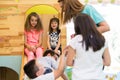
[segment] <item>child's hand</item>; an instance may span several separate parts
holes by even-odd
[[[31,46],[32,51],[35,52],[36,52],[36,47],[35,46]]]
[[[29,46],[28,49],[31,51],[35,52],[36,50],[37,49],[33,46]]]
[[[39,46],[39,44],[35,45],[35,48],[38,48]]]
[[[58,50],[56,49],[53,51],[58,54]]]
[[[31,51],[32,51],[32,47],[31,46],[27,46],[28,50]]]
[[[72,34],[71,37],[71,39],[75,37],[75,34]]]

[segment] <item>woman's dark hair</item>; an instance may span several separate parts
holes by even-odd
[[[51,18],[49,24],[49,34],[53,32],[53,30],[51,26],[52,21],[53,22],[57,22],[58,23],[57,30],[58,35],[61,31],[59,27],[59,19],[55,17],[53,18]]]
[[[99,31],[98,33],[97,27],[95,23],[89,15],[85,14],[81,14],[83,13],[79,14],[78,14],[74,20],[74,22],[75,28],[74,26],[75,30],[75,34],[77,35],[81,34],[79,35],[83,35],[81,36],[83,37],[82,44],[85,44],[86,48],[87,51],[90,47],[94,49],[92,50],[95,51],[99,50],[104,46],[105,40],[101,33]]]
[[[79,0],[58,0],[58,2],[62,2],[63,3],[61,11],[61,21],[63,21],[63,23],[69,22],[71,19],[72,18],[74,17],[84,9],[84,5],[82,3],[81,4]]]
[[[58,2],[64,1],[62,0],[58,0]]]
[[[36,73],[39,69],[36,64],[36,60],[34,59],[30,61],[26,64],[25,63],[24,70],[25,74],[30,78],[33,79],[37,77]]]
[[[39,16],[36,12],[32,12],[27,16],[26,21],[24,26],[26,31],[30,31],[31,27],[30,20],[32,16],[36,17],[37,19],[37,25],[35,27],[36,30],[39,31],[43,29],[42,21],[41,20]]]

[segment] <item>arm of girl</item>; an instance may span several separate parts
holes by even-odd
[[[41,31],[39,37],[39,41],[37,45],[34,47],[38,48],[38,47],[42,46],[42,43],[43,31]]]
[[[48,33],[47,36],[47,48],[51,50],[52,50],[50,44],[50,38]]]
[[[25,34],[24,36],[24,42],[25,40],[24,45],[25,47],[32,51],[32,49],[30,45],[28,44],[27,43],[27,38]]]
[[[110,66],[111,60],[108,48],[106,48],[103,54],[103,65],[106,66]]]
[[[67,49],[68,54],[67,57],[66,64],[69,66],[73,66],[74,60],[75,54],[76,56],[76,51],[70,46],[68,46],[64,49]]]
[[[59,34],[58,44],[57,45],[55,49],[55,52],[58,53],[58,50],[60,46],[61,42],[61,34]]]

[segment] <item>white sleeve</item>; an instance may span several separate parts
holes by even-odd
[[[56,60],[52,58],[51,61],[51,66],[53,69],[57,69],[58,68],[58,64],[57,61],[54,61]]]
[[[49,80],[47,79],[51,80],[55,80],[54,75],[54,73],[53,72],[43,75],[41,75],[34,79],[30,79],[33,80]]]
[[[74,38],[70,40],[72,41],[69,42],[69,44],[73,49],[76,49],[76,42]]]

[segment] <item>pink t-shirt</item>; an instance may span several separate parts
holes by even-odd
[[[27,38],[27,43],[31,45],[35,45],[38,44],[39,40],[40,33],[41,35],[43,31],[44,30],[40,30],[39,32],[35,30],[30,30],[29,32],[25,31],[25,33],[24,33]]]

